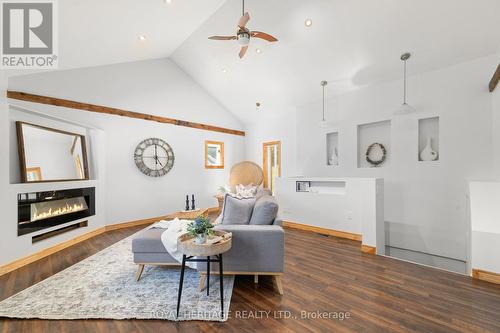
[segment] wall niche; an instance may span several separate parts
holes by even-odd
[[[418,124],[418,161],[424,162],[439,161],[439,117],[432,117],[430,118],[419,119]]]
[[[358,151],[358,168],[369,168],[376,167],[368,162],[366,156],[368,148],[375,143],[381,144],[385,148],[386,154],[384,162],[376,166],[379,167],[384,167],[390,164],[391,132],[391,123],[390,119],[385,121],[382,121],[358,125],[357,129]]]
[[[338,148],[339,136],[338,132],[332,132],[326,134],[326,164],[329,166],[334,166],[334,167],[339,165],[339,152],[338,154],[339,149]]]

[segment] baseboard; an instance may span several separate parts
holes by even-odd
[[[157,217],[139,220],[108,225],[105,226],[105,231],[110,231],[120,229],[137,226],[146,225],[152,224],[161,220],[165,218],[165,216],[159,216],[161,217]]]
[[[496,273],[482,270],[478,269],[472,269],[472,277],[475,279],[481,280],[497,284],[500,284],[500,273]]]
[[[148,225],[161,220],[165,218],[165,216],[151,218],[115,224],[107,225],[94,230],[71,239],[42,250],[33,254],[11,262],[0,267],[0,276],[1,276],[10,272],[60,251],[78,243],[99,235],[105,232],[120,229],[144,225]],[[208,209],[216,209],[214,207]]]
[[[0,266],[0,276],[1,276],[17,269],[41,259],[78,243],[99,235],[105,232],[105,227],[101,227],[94,230],[58,244],[30,255],[14,261],[10,263]]]
[[[290,221],[285,221],[285,219],[282,223],[283,226],[289,228],[307,231],[323,234],[336,237],[348,239],[358,241],[362,241],[362,235],[353,233],[324,228],[308,225],[298,223]]]
[[[371,246],[362,244],[361,247],[361,252],[369,254],[371,254],[375,255],[376,253],[376,247]]]

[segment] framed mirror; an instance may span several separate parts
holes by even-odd
[[[205,141],[205,169],[220,169],[224,168],[224,142],[209,141]]]
[[[49,182],[62,181],[85,180],[89,179],[88,172],[88,166],[85,136],[78,134],[17,121],[16,124],[20,165],[21,180],[23,183],[32,182]]]

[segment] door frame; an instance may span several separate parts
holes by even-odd
[[[278,161],[278,176],[281,177],[281,141],[270,141],[268,142],[264,142],[263,145],[263,173],[264,177],[263,184],[264,188],[269,188],[269,184],[267,182],[268,175],[266,174],[268,173],[267,166],[267,150],[269,146],[274,146],[276,145],[278,149],[278,155],[277,153]]]

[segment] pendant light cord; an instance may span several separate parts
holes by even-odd
[[[245,13],[245,0],[243,0],[242,15],[243,17]]]
[[[404,99],[403,104],[406,104],[406,89],[407,91],[406,82],[406,64],[407,60],[404,60],[404,95],[403,93]]]
[[[322,121],[325,121],[325,85],[322,86],[323,90],[323,100],[322,115]]]

